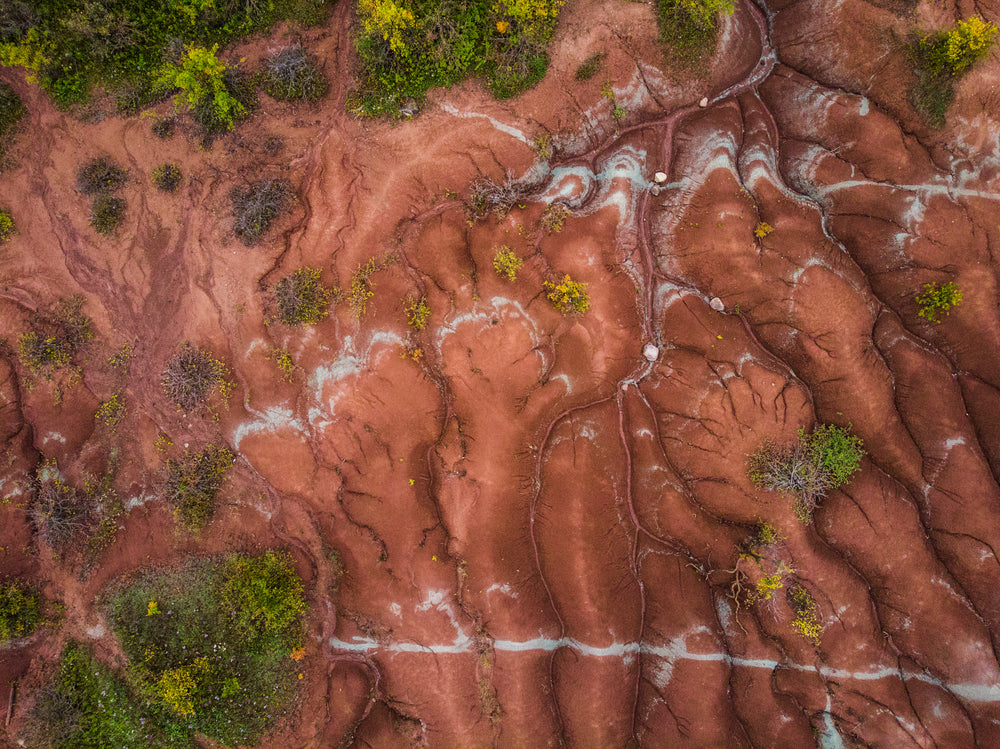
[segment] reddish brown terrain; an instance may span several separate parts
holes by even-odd
[[[20,233],[0,248],[0,329],[11,345],[0,358],[0,430],[7,452],[0,471],[0,566],[65,606],[61,619],[0,653],[0,708],[19,681],[8,740],[15,741],[33,690],[68,638],[87,641],[112,665],[121,654],[94,600],[107,583],[136,568],[229,549],[287,548],[306,581],[310,606],[301,700],[264,746],[457,747],[1000,747],[1000,74],[996,50],[961,81],[944,130],[931,130],[909,104],[914,75],[902,42],[913,26],[937,27],[976,12],[997,21],[1000,4],[871,0],[738,2],[711,63],[697,78],[669,71],[649,3],[570,0],[559,19],[548,77],[519,98],[496,103],[476,81],[434,92],[410,121],[371,121],[352,116],[343,104],[354,74],[349,2],[302,40],[323,62],[332,90],[318,105],[287,105],[265,97],[252,119],[205,151],[191,129],[163,142],[152,135],[148,119],[66,115],[11,68],[0,70],[28,104],[30,125],[17,142],[18,167],[0,176],[0,204],[12,207]],[[26,513],[28,477],[47,458],[75,482],[102,470],[112,449],[120,451],[117,485],[130,510],[92,573],[80,575],[36,542]],[[781,444],[824,421],[853,426],[868,453],[851,483],[826,497],[809,526],[796,519],[789,498],[751,485],[745,462],[767,439]],[[57,402],[53,384],[30,379],[13,351],[36,310],[81,293],[97,334],[84,351],[83,378]],[[183,530],[159,495],[166,455],[153,445],[162,433],[179,449],[221,440],[237,454],[216,518],[198,534]],[[762,519],[785,537],[776,553],[815,600],[823,633],[818,647],[792,629],[793,611],[784,594],[753,607],[738,606],[731,593],[740,548]],[[354,269],[374,257],[381,263],[367,312],[358,320],[345,303],[315,327],[265,325],[267,288],[300,266],[322,268],[324,282],[348,286]],[[238,385],[217,417],[179,413],[163,394],[159,376],[180,341],[208,348],[230,368]],[[130,169],[128,217],[116,240],[95,235],[73,177],[80,162],[105,153]],[[296,188],[296,208],[248,250],[233,234],[229,190],[261,176],[287,177]],[[464,201],[475,178],[509,171],[537,186],[505,219],[470,220]],[[918,317],[914,297],[925,282],[953,280],[965,293],[963,303],[937,326]],[[583,316],[563,316],[545,298],[542,281],[566,273],[588,284],[592,308]],[[94,422],[94,408],[123,385],[129,414],[115,431]],[[156,192],[147,173],[165,159],[180,163],[186,181],[176,195]],[[515,283],[498,279],[490,264],[500,243],[527,258]],[[406,322],[406,296],[426,296],[432,314],[419,333]],[[571,209],[562,232],[547,234],[538,221],[551,200]],[[252,61],[288,34],[281,28],[234,51]],[[603,50],[606,67],[590,82],[573,80],[581,61]],[[136,353],[126,380],[106,360],[127,341]],[[286,383],[269,353],[285,345],[299,368]],[[617,123],[600,89],[606,78],[626,115]],[[551,134],[553,155],[538,161],[531,143]],[[752,230],[762,220],[775,230],[760,240]]]

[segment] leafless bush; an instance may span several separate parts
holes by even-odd
[[[499,183],[488,177],[481,177],[472,182],[469,203],[469,207],[475,218],[483,218],[491,211],[500,219],[504,218],[514,206],[526,199],[535,190],[536,184],[523,180],[519,180],[514,177],[512,172],[508,170],[503,182]]]
[[[83,498],[78,496],[76,489],[64,482],[58,475],[53,466],[45,465],[39,469],[33,487],[34,496],[30,505],[30,514],[38,535],[51,547],[60,548],[66,545],[79,530],[88,525],[88,511],[86,503]]]
[[[165,393],[178,407],[185,411],[195,411],[205,406],[213,390],[219,388],[226,392],[228,371],[224,365],[209,354],[188,343],[184,343],[163,372],[161,383]]]
[[[818,503],[834,485],[831,473],[814,459],[800,441],[793,446],[782,448],[769,443],[752,456],[748,468],[748,477],[757,485],[792,495],[795,500],[795,510],[800,519],[808,520]]]
[[[233,189],[230,196],[233,204],[234,230],[246,246],[250,246],[257,242],[277,216],[288,206],[292,192],[290,181],[283,179],[265,179],[245,187],[237,187]]]
[[[296,44],[289,47],[280,49],[271,55],[267,63],[267,78],[265,86],[268,93],[275,98],[289,101],[294,100],[316,101],[326,92],[327,86],[326,80],[301,44]]]

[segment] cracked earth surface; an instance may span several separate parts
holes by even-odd
[[[49,384],[29,388],[10,350],[0,360],[0,425],[6,446],[0,558],[6,573],[29,576],[67,607],[63,625],[0,657],[0,702],[14,677],[29,685],[69,636],[89,640],[111,663],[121,656],[92,599],[110,580],[139,567],[227,549],[289,548],[307,582],[311,605],[303,697],[267,744],[295,746],[882,746],[1000,746],[1000,420],[1000,317],[998,309],[1000,162],[996,52],[962,82],[944,131],[928,130],[907,103],[913,77],[900,42],[915,21],[902,2],[743,1],[725,24],[714,60],[696,82],[667,76],[648,4],[580,0],[564,8],[546,81],[516,100],[494,103],[475,82],[433,93],[416,119],[394,123],[357,121],[342,108],[351,73],[348,3],[304,39],[323,59],[334,90],[316,109],[264,102],[254,118],[207,153],[183,137],[158,142],[141,119],[82,123],[54,110],[37,91],[4,70],[30,106],[31,127],[19,142],[20,166],[0,182],[0,202],[16,206],[20,234],[0,250],[2,328],[13,341],[39,307],[80,292],[97,330],[79,382],[56,404]],[[98,471],[112,447],[122,454],[119,483],[131,509],[116,540],[89,577],[64,568],[34,547],[19,488],[44,457],[75,478]],[[851,423],[868,450],[860,474],[824,500],[809,527],[796,520],[788,499],[749,484],[744,461],[766,440],[786,442],[820,422]],[[222,439],[238,456],[218,517],[197,537],[179,530],[157,494],[163,457],[152,445],[162,432],[178,446]],[[816,600],[823,633],[818,647],[796,634],[784,596],[748,609],[730,597],[740,547],[763,518],[785,537],[773,554]],[[368,312],[358,321],[344,303],[311,329],[264,325],[266,287],[305,264],[342,286],[372,256],[380,260]],[[177,413],[159,391],[159,374],[180,339],[209,348],[232,369],[238,388],[216,419]],[[130,168],[128,221],[118,240],[96,238],[73,186],[74,167],[98,151]],[[296,210],[257,247],[246,249],[229,233],[229,188],[261,176],[287,176],[297,188]],[[477,175],[501,178],[508,170],[533,184],[532,195],[502,220],[469,221],[462,199]],[[115,433],[94,426],[93,409],[119,385],[105,358],[125,341],[137,353],[124,390],[130,413]],[[913,298],[924,282],[950,280],[965,291],[965,301],[939,326],[919,319]],[[542,280],[566,273],[589,284],[591,311],[564,318],[544,299]],[[177,196],[165,197],[148,186],[149,166],[170,159],[191,178]],[[916,7],[925,28],[976,12],[997,19],[995,3]],[[516,283],[498,280],[490,264],[500,243],[526,258]],[[425,296],[433,313],[425,331],[406,326],[406,296]],[[552,200],[571,209],[562,232],[547,235],[537,222]],[[608,52],[604,71],[589,83],[573,81],[574,69],[594,51]],[[300,369],[285,383],[268,355],[284,345]],[[627,116],[617,123],[600,91],[604,75]],[[552,136],[553,155],[536,161],[531,145],[542,133]],[[252,61],[272,42],[237,50]],[[759,241],[752,230],[763,220],[775,229]]]

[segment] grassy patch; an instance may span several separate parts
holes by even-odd
[[[957,306],[962,301],[963,295],[960,289],[953,282],[947,282],[939,287],[937,283],[926,283],[923,288],[923,292],[917,296],[915,300],[919,306],[919,316],[933,323],[940,323],[939,314],[948,315],[951,308]]]
[[[358,13],[361,29],[356,39],[356,47],[362,63],[361,86],[352,94],[350,107],[359,113],[369,115],[398,113],[401,103],[410,98],[420,100],[429,88],[449,85],[472,75],[482,76],[488,88],[498,99],[514,96],[538,82],[548,68],[547,44],[553,32],[564,0],[417,0],[411,4],[389,0],[358,0]]]
[[[715,50],[717,38],[717,19],[720,13],[731,14],[734,8],[733,0],[657,0],[656,8],[661,38],[666,46],[669,59],[683,67],[695,67],[707,61]]]
[[[306,267],[299,269],[279,281],[274,288],[277,305],[278,318],[284,325],[315,324],[327,317],[332,291],[321,282],[321,273],[319,269]]]
[[[88,101],[93,86],[102,85],[128,109],[143,106],[161,93],[156,83],[166,66],[175,65],[184,47],[197,46],[206,48],[268,30],[274,22],[285,17],[308,25],[322,22],[330,3],[319,0],[275,0],[269,3],[244,0],[122,0],[95,2],[91,0],[19,0],[0,4],[0,64],[21,66],[31,70],[61,107]]]
[[[234,460],[232,452],[214,445],[209,445],[200,453],[185,452],[183,457],[167,462],[167,477],[164,493],[167,500],[173,507],[184,524],[191,529],[198,529],[204,526],[214,514],[216,507],[216,499],[227,472]]]
[[[100,194],[94,198],[91,207],[89,222],[96,232],[103,235],[113,235],[123,222],[126,214],[127,204],[125,198],[104,194]]]
[[[0,586],[0,641],[25,637],[31,634],[39,624],[41,617],[39,598],[37,592],[27,585],[14,581],[10,581]]]
[[[233,206],[234,231],[247,247],[258,242],[271,224],[289,205],[292,194],[291,184],[285,179],[265,179],[244,187],[237,187],[232,190],[230,195]]]

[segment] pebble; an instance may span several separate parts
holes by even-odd
[[[657,185],[653,185],[650,189],[650,193],[654,196],[658,196],[660,193],[660,187]]]
[[[654,176],[654,181],[658,184],[662,184],[666,182],[667,178],[667,173],[657,171]]]
[[[652,362],[656,360],[660,354],[657,346],[651,342],[645,344],[643,350],[643,354],[647,361]]]
[[[714,297],[710,300],[709,304],[712,309],[718,312],[725,312],[725,306],[722,300],[718,297]]]
[[[699,102],[699,107],[704,108],[708,106],[709,100],[707,97],[703,97]]]

